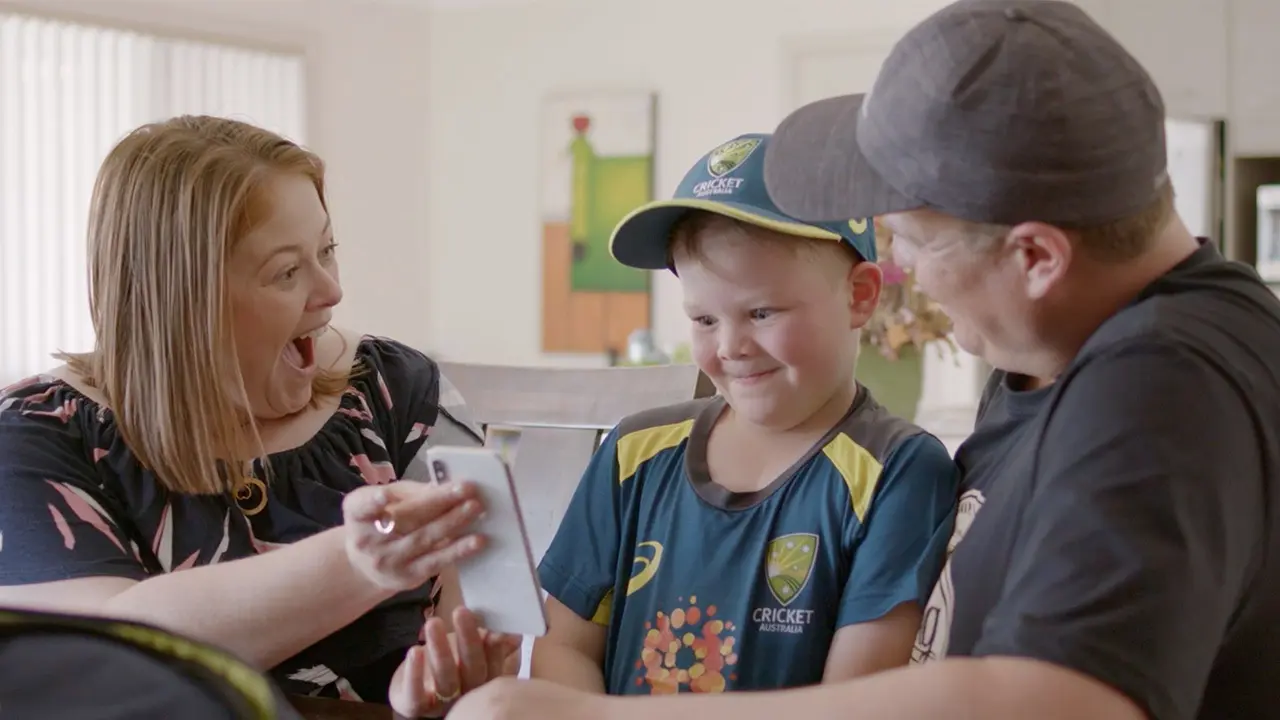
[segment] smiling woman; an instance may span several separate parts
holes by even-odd
[[[329,327],[333,308],[342,300],[335,244],[326,201],[323,164],[314,154],[266,130],[222,118],[184,117],[140,128],[123,139],[105,159],[94,190],[89,230],[90,292],[96,342],[92,353],[65,356],[66,365],[0,391],[0,521],[7,551],[0,558],[0,604],[139,619],[226,647],[267,670],[290,692],[388,702],[393,697],[401,713],[421,715],[511,666],[503,661],[519,654],[511,639],[487,633],[460,604],[450,564],[483,546],[466,528],[482,510],[473,487],[461,481],[452,488],[397,481],[425,443],[478,443],[434,362],[404,344]],[[414,650],[424,636],[430,653]]]

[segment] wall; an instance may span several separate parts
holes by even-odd
[[[304,52],[308,61],[308,142],[329,165],[330,205],[340,249],[347,296],[337,315],[340,322],[363,330],[391,335],[417,345],[429,345],[421,271],[427,264],[427,101],[427,10],[419,7],[343,0],[29,0],[0,3],[2,8],[200,39],[219,40]]]
[[[787,83],[783,69],[784,39],[857,29],[896,35],[944,3],[940,0],[746,2],[742,0],[652,0],[642,4],[613,0],[547,0],[534,6],[435,13],[429,31],[429,155],[431,159],[428,213],[431,259],[426,282],[433,348],[461,360],[520,363],[599,363],[599,358],[546,357],[540,353],[540,255],[538,197],[538,113],[543,96],[552,91],[617,87],[653,89],[659,93],[657,192],[669,195],[691,163],[716,143],[745,131],[772,131],[782,112]],[[673,277],[662,272],[655,281],[655,330],[661,344],[682,340],[687,329]]]
[[[541,0],[520,6],[428,11],[425,3],[364,0],[0,0],[0,6],[180,34],[303,50],[309,59],[309,141],[330,163],[332,213],[341,242],[347,296],[338,319],[363,330],[388,334],[454,359],[518,363],[599,363],[599,358],[548,357],[539,352],[538,115],[540,101],[549,91],[609,87],[651,88],[659,93],[658,193],[670,193],[689,164],[715,142],[746,130],[770,130],[783,115],[791,90],[786,58],[798,46],[880,34],[892,39],[946,0],[805,0],[783,3],[766,0]],[[1280,26],[1280,4],[1272,0],[1079,0],[1150,68],[1175,114],[1229,118],[1231,150],[1245,155],[1280,154],[1280,88],[1271,77],[1280,60],[1273,29]],[[662,343],[681,340],[685,325],[674,280],[664,273],[655,280],[656,330]]]
[[[740,0],[654,0],[640,7],[620,0],[549,0],[524,7],[435,13],[429,30],[430,158],[429,235],[432,253],[428,287],[433,347],[460,359],[522,363],[570,361],[541,355],[538,348],[539,248],[537,229],[537,115],[540,99],[551,90],[609,87],[651,88],[659,92],[658,193],[670,193],[689,163],[717,141],[743,131],[771,129],[784,112],[789,91],[784,59],[789,50],[807,43],[885,33],[892,37],[945,3],[941,0],[757,3]],[[1247,154],[1280,153],[1280,90],[1269,76],[1280,63],[1280,44],[1274,43],[1274,28],[1280,27],[1280,5],[1272,0],[1077,0],[1145,63],[1163,90],[1171,115],[1229,119],[1229,151]],[[660,274],[655,283],[655,329],[661,343],[678,342],[684,331],[677,290],[670,275]]]

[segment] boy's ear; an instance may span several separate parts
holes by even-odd
[[[871,318],[878,305],[883,282],[883,274],[881,268],[875,263],[867,261],[853,263],[848,275],[851,328],[856,329],[863,327]]]

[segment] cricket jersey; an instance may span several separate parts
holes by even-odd
[[[848,414],[802,457],[766,487],[753,493],[732,492],[712,480],[707,464],[707,438],[727,404],[720,396],[647,411],[625,419],[608,435],[586,470],[539,570],[544,589],[578,615],[608,628],[604,683],[609,694],[656,694],[785,688],[821,682],[829,646],[839,628],[878,619],[903,602],[925,603],[943,563],[957,498],[958,472],[945,447],[933,436],[885,411],[862,387]]]

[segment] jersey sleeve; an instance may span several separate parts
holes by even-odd
[[[0,397],[0,514],[0,585],[19,585],[88,577],[107,576],[141,580],[148,576],[127,530],[129,523],[100,483],[93,463],[103,454],[82,425],[83,400],[64,386],[44,384],[33,388],[13,390]]]
[[[1064,378],[1039,446],[1033,494],[1006,573],[1001,597],[984,624],[973,654],[1032,658],[1075,670],[1122,692],[1154,718],[1195,718],[1215,657],[1253,572],[1263,540],[1266,470],[1259,443],[1267,437],[1257,427],[1241,390],[1205,358],[1175,346],[1148,346],[1117,349]]]
[[[852,531],[858,538],[850,574],[841,599],[837,622],[839,627],[876,620],[903,603],[913,602],[924,606],[941,571],[952,528],[958,499],[959,471],[944,445],[929,433],[921,433],[904,440],[892,451],[882,469],[877,492],[862,524],[851,517]]]
[[[616,430],[608,435],[593,456],[574,493],[554,537],[539,566],[540,580],[545,591],[581,617],[605,625],[608,621],[608,607],[607,598],[614,586],[620,545],[621,517],[621,489],[618,476],[617,439]]]

